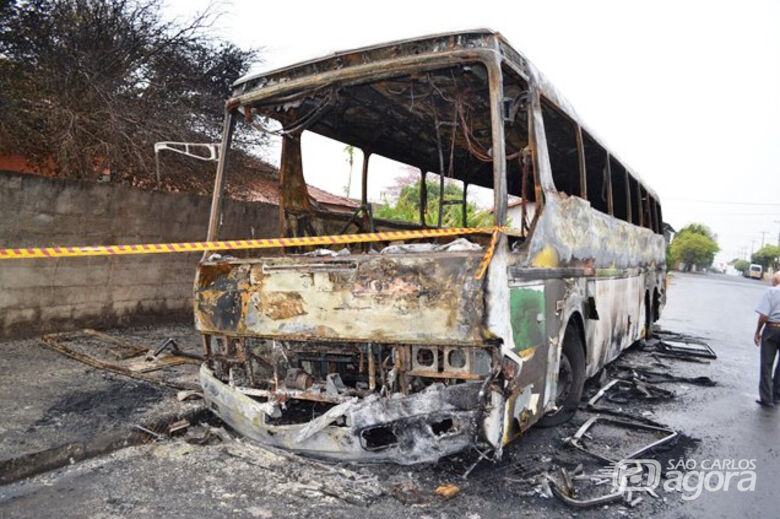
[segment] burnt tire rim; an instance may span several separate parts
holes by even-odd
[[[561,408],[569,397],[573,384],[573,371],[567,355],[563,354],[561,357],[557,380],[557,391],[555,403],[557,407]]]

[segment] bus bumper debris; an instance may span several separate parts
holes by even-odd
[[[292,412],[284,415],[276,407],[297,406],[296,400],[286,400],[283,392],[276,392],[263,402],[254,399],[251,391],[247,392],[219,381],[205,365],[201,370],[201,381],[207,403],[228,424],[243,435],[260,443],[314,456],[345,461],[391,461],[401,464],[408,464],[436,461],[442,456],[463,450],[475,441],[477,430],[477,420],[484,407],[479,400],[481,384],[473,382],[446,387],[439,384],[430,386],[419,393],[391,398],[382,398],[377,394],[361,399],[347,396],[314,419],[296,423]],[[319,402],[320,407],[327,407],[328,403]],[[306,406],[309,414],[315,406]]]

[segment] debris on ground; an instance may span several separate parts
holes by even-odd
[[[451,484],[444,484],[437,487],[435,491],[435,495],[444,499],[450,499],[456,496],[460,492],[460,488],[458,486]]]
[[[660,497],[652,489],[630,491],[621,486],[621,478],[633,478],[640,482],[648,469],[640,464],[632,465],[631,460],[641,458],[654,460],[666,467],[665,461],[681,455],[696,445],[697,441],[650,418],[653,414],[652,406],[673,400],[678,396],[673,390],[662,386],[679,384],[710,387],[717,383],[708,376],[683,376],[675,371],[673,361],[705,363],[717,358],[702,338],[668,332],[661,332],[623,355],[620,360],[609,365],[591,381],[580,408],[584,422],[571,434],[563,438],[562,444],[574,449],[559,449],[552,459],[542,457],[542,462],[530,468],[516,467],[504,470],[503,481],[512,492],[521,496],[548,499],[554,496],[567,506],[578,508],[604,507],[608,505],[619,506],[629,509],[639,506],[649,497]],[[581,459],[576,453],[586,455]]]
[[[545,473],[545,477],[553,494],[568,505],[579,508],[588,508],[607,504],[618,501],[623,501],[628,502],[630,497],[624,489],[619,489],[615,490],[614,487],[607,493],[594,496],[584,497],[580,497],[576,488],[575,488],[573,476],[577,475],[576,473],[568,474],[564,468],[559,468],[560,480],[557,480],[549,474]],[[582,477],[578,479],[580,481],[585,478]]]
[[[625,460],[637,459],[658,447],[668,443],[675,439],[678,433],[672,429],[596,415],[588,419],[566,443],[571,446],[608,463],[619,463]],[[615,454],[613,450],[615,436],[627,437],[638,443],[640,437],[644,443],[639,447],[628,452]],[[597,424],[602,428],[602,434],[596,435],[593,431]],[[612,430],[603,432],[604,428]],[[600,447],[597,451],[595,446]]]
[[[424,502],[425,500],[422,492],[418,486],[412,482],[408,481],[392,485],[389,489],[390,494],[400,502],[406,504],[419,504]]]
[[[266,487],[270,493],[295,493],[309,498],[341,501],[351,504],[366,506],[384,494],[385,490],[375,475],[344,467],[320,462],[285,451],[260,446],[241,441],[238,437],[224,443],[221,447],[223,453],[227,456],[240,461],[257,469],[257,478],[267,483]]]
[[[188,358],[202,362],[206,359],[201,355],[181,350],[174,338],[168,337],[160,343],[153,353],[147,354],[147,361],[153,362],[157,360],[158,356],[166,350],[170,350],[171,354],[175,356]]]
[[[679,376],[668,373],[655,371],[647,368],[631,367],[631,376],[634,380],[638,380],[647,384],[656,384],[670,382],[678,382],[711,387],[717,383],[709,377],[705,376],[691,377],[687,377]],[[617,365],[617,369],[622,369],[623,365]]]
[[[717,356],[710,346],[700,337],[661,330],[655,330],[652,337],[646,341],[644,345],[645,349],[657,351],[660,356],[682,360],[699,359],[701,358],[715,360]]]
[[[177,393],[177,400],[180,401],[194,400],[203,399],[203,393],[198,390],[182,390]]]
[[[168,427],[168,434],[172,436],[176,433],[183,431],[190,427],[190,423],[187,419],[182,419],[171,423]]]
[[[84,329],[78,331],[49,334],[42,337],[43,344],[53,350],[97,368],[153,383],[183,390],[201,390],[197,380],[197,370],[203,358],[195,353],[182,351],[174,339],[168,338],[155,349],[145,347],[105,333],[90,329]],[[170,348],[170,353],[163,351]]]
[[[713,386],[715,381],[687,370],[683,374],[674,369],[675,361],[688,361],[692,358],[704,362],[707,357],[677,353],[659,358],[661,350],[652,345],[630,349],[588,383],[577,420],[558,427],[543,445],[520,442],[516,448],[506,450],[501,461],[496,462],[490,452],[472,451],[440,459],[437,463],[419,467],[411,475],[408,468],[383,466],[345,467],[255,445],[237,438],[215,416],[170,420],[156,426],[137,425],[133,428],[145,443],[176,446],[177,453],[199,449],[208,452],[218,449],[222,457],[249,466],[277,492],[328,502],[340,502],[365,506],[385,495],[406,505],[424,509],[439,506],[459,495],[480,495],[502,489],[523,498],[558,501],[565,507],[581,508],[614,506],[621,515],[634,506],[646,511],[655,493],[621,490],[614,475],[616,463],[634,456],[660,460],[684,453],[695,445],[695,441],[652,419],[655,406],[674,400],[681,385]],[[151,370],[138,370],[129,374],[153,377],[158,385],[180,387],[188,370],[194,372],[197,359],[180,354],[187,339],[151,339],[152,348],[130,343],[106,334],[85,331],[47,336],[47,344],[54,349],[94,366],[116,372],[123,358],[150,364]],[[202,399],[200,388],[186,388],[177,392],[175,402]],[[184,358],[160,367],[155,364],[172,357]],[[700,341],[696,337],[683,336],[684,341]],[[333,379],[332,387],[339,391],[339,380]],[[657,338],[653,337],[646,342],[653,345]],[[145,338],[138,343],[150,342]]]

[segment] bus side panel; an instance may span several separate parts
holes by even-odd
[[[555,385],[560,353],[559,337],[562,324],[560,312],[556,309],[557,303],[565,298],[566,288],[573,280],[566,282],[561,279],[548,279],[529,282],[516,281],[510,282],[510,296],[509,300],[512,329],[515,347],[514,353],[521,359],[520,370],[517,379],[511,383],[515,390],[507,401],[505,420],[504,442],[506,443],[538,421],[553,404],[551,400],[556,390]]]
[[[643,319],[644,311],[644,273],[639,276],[600,278],[588,280],[589,297],[593,297],[598,318],[591,317],[585,320],[587,363],[586,373],[588,377],[595,375],[603,366],[617,357],[621,351],[639,339],[644,325]]]

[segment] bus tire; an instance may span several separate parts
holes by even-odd
[[[656,319],[655,319],[653,307],[651,306],[649,292],[647,292],[645,296],[645,333],[643,338],[646,340],[650,338],[652,334],[652,326]]]
[[[559,368],[556,401],[557,410],[540,419],[539,424],[543,427],[550,427],[559,425],[571,419],[575,414],[582,395],[585,379],[585,362],[584,349],[581,337],[575,326],[568,325],[564,338]]]

